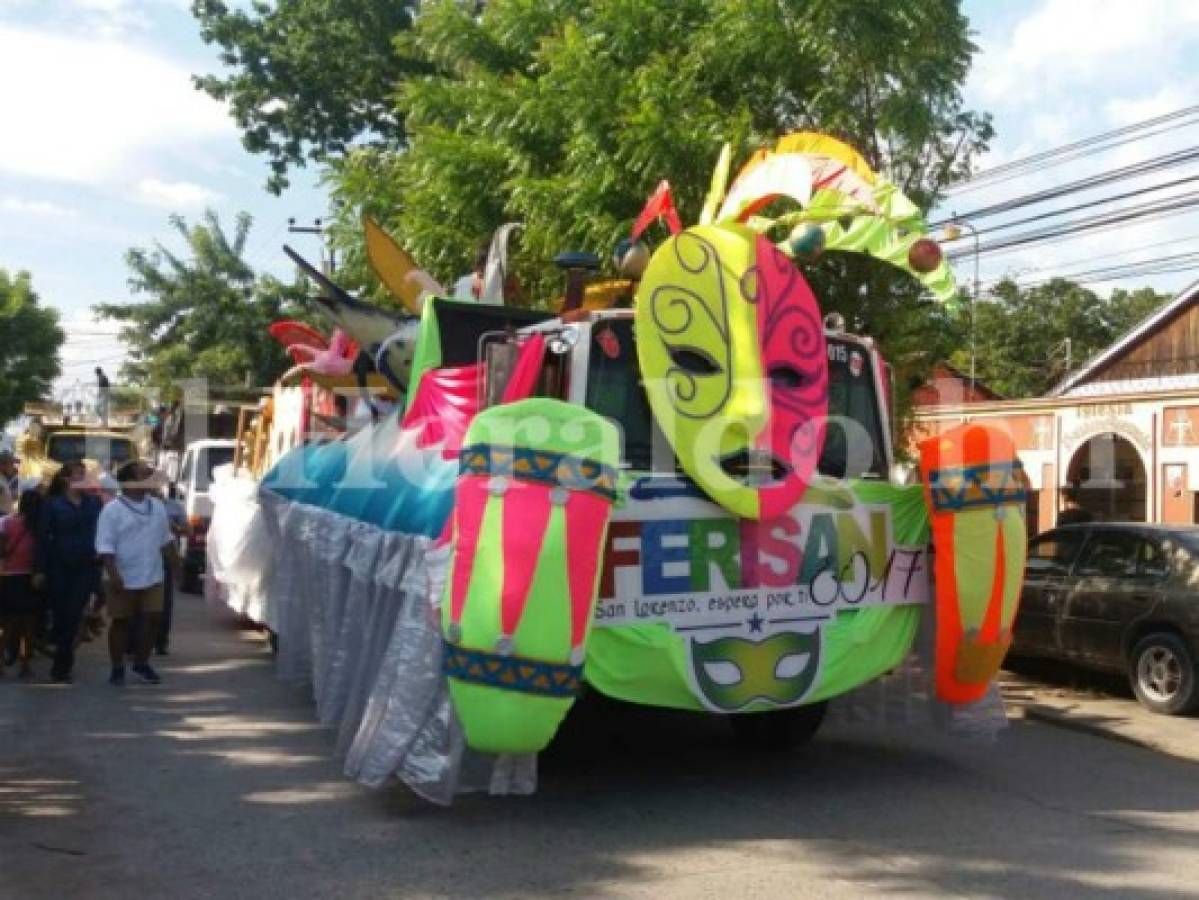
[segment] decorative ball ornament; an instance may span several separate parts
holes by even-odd
[[[824,229],[813,223],[801,223],[793,229],[788,239],[788,247],[791,255],[798,260],[806,262],[815,261],[823,252],[826,242],[826,235]]]
[[[912,245],[908,253],[908,261],[911,268],[916,272],[923,274],[931,273],[941,264],[943,257],[942,249],[937,242],[929,238],[921,238]]]
[[[648,246],[644,242],[625,239],[618,243],[614,252],[613,259],[615,267],[622,276],[634,280],[639,280],[648,266],[651,256]]]

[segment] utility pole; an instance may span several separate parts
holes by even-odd
[[[1049,351],[1048,361],[1052,362],[1060,352],[1064,357],[1065,365],[1063,377],[1070,375],[1072,364],[1072,337],[1066,337],[1060,342],[1052,346]]]
[[[326,276],[331,278],[336,273],[336,260],[334,248],[325,241],[325,231],[321,218],[315,218],[311,226],[297,225],[295,217],[288,217],[288,232],[294,234],[309,234],[317,236],[321,240],[322,252],[322,267]]]

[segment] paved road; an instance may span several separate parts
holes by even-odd
[[[784,758],[750,758],[735,752],[719,722],[594,705],[572,723],[567,739],[544,760],[540,792],[533,798],[468,797],[447,811],[421,803],[399,786],[372,793],[344,781],[304,693],[274,681],[262,642],[209,619],[198,598],[184,597],[176,654],[164,665],[165,685],[114,690],[106,685],[100,648],[89,644],[73,688],[0,682],[0,898],[302,898],[532,896],[550,894],[627,897],[860,897],[864,895],[1195,897],[1199,885],[1199,767],[1138,748],[1032,722],[1017,722],[990,748],[899,732],[832,727],[808,749]]]

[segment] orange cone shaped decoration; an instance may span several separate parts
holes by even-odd
[[[936,619],[935,680],[937,698],[950,703],[963,704],[981,700],[999,668],[1010,644],[1021,590],[1026,553],[1025,505],[1027,496],[1025,476],[1008,433],[986,426],[969,423],[920,443],[921,469],[931,521],[934,561]]]

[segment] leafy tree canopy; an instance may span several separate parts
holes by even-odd
[[[98,305],[97,314],[122,323],[121,339],[130,349],[131,360],[122,372],[127,381],[164,389],[179,379],[204,378],[219,386],[269,386],[287,367],[286,356],[266,331],[273,321],[291,316],[302,294],[298,287],[289,286],[268,275],[256,274],[243,257],[252,219],[245,213],[238,215],[232,236],[227,235],[215,213],[209,211],[193,226],[177,215],[169,221],[187,249],[182,256],[157,241],[151,249],[133,248],[126,254],[132,292],[146,299]]]
[[[38,296],[33,289],[31,276],[25,271],[12,276],[0,268],[0,424],[5,423],[19,415],[26,403],[46,399],[54,380],[61,373],[59,353],[66,336],[59,325],[59,316],[55,309],[40,306]]]
[[[1130,291],[1119,289],[1104,297],[1067,279],[1057,278],[1036,287],[1022,288],[1008,279],[995,286],[990,297],[977,304],[975,330],[976,352],[976,372],[978,379],[1004,396],[1016,398],[1041,395],[1068,373],[1066,347],[1068,338],[1070,366],[1077,367],[1094,354],[1102,350],[1171,298],[1147,288]],[[969,349],[958,349],[952,362],[963,371],[969,371]]]
[[[548,262],[563,249],[589,249],[605,255],[624,235],[657,181],[669,178],[684,222],[696,221],[721,143],[732,142],[738,160],[787,131],[810,128],[836,135],[855,147],[921,204],[930,204],[944,185],[964,176],[992,134],[989,117],[962,109],[960,90],[975,49],[957,0],[884,3],[838,0],[492,0],[484,5],[432,0],[396,42],[400,54],[426,63],[435,74],[399,84],[396,112],[408,131],[406,152],[367,147],[332,161],[328,180],[343,217],[340,234],[350,271],[364,280],[357,215],[363,208],[388,225],[422,264],[446,281],[467,270],[481,240],[506,220],[525,223],[516,267],[534,299],[558,293],[561,279]],[[880,338],[890,357],[919,372],[953,345],[952,322],[918,301],[918,284],[881,263],[830,254],[808,272],[824,309],[843,312],[852,327]]]
[[[389,98],[398,81],[425,68],[395,53],[392,38],[410,27],[417,0],[281,0],[275,3],[253,2],[248,9],[218,0],[194,0],[191,11],[200,24],[202,39],[221,48],[220,60],[231,72],[194,78],[197,87],[219,100],[228,102],[249,151],[266,155],[272,172],[267,187],[277,194],[288,185],[288,168],[344,152],[353,140],[363,138],[397,146],[403,141],[403,122]]]

